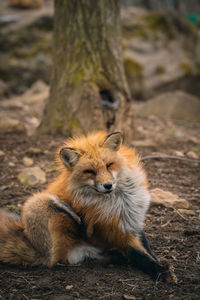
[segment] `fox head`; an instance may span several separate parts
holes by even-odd
[[[60,160],[67,171],[68,178],[71,182],[72,186],[71,188],[75,190],[85,188],[89,194],[91,192],[104,194],[111,193],[115,190],[116,186],[118,173],[121,167],[121,161],[118,152],[122,143],[122,136],[120,132],[115,132],[107,135],[103,132],[95,132],[90,134],[86,137],[82,137],[68,140],[60,150],[59,153]]]

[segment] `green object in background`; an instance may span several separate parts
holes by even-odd
[[[200,22],[200,14],[190,14],[187,16],[189,21],[195,26],[197,26],[198,22],[199,20]]]

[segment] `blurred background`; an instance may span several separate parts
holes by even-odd
[[[121,13],[123,60],[125,72],[133,101],[143,101],[164,93],[181,91],[185,93],[182,98],[191,95],[200,98],[200,40],[199,36],[200,22],[200,1],[194,0],[189,1],[179,0],[122,0],[121,5]],[[44,99],[47,95],[50,82],[52,63],[52,38],[54,9],[52,0],[2,0],[0,4],[0,100],[9,99],[15,95],[21,95],[29,90],[32,86],[41,90],[41,94],[39,98],[39,109],[36,108],[35,115],[26,119],[26,126],[31,133],[38,125],[43,108]],[[200,117],[194,116],[193,121],[200,121]],[[6,106],[6,102],[1,101],[0,105]],[[195,112],[199,106],[195,104]],[[151,114],[150,107],[147,114]]]

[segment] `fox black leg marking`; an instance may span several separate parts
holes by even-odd
[[[150,256],[146,254],[139,250],[132,247],[129,247],[127,250],[127,257],[130,263],[134,266],[146,273],[150,275],[152,278],[156,279],[156,280],[160,278],[160,277],[165,280],[169,275],[169,269],[167,265],[166,266],[162,266],[154,259]]]
[[[147,251],[153,258],[154,260],[158,261],[156,257],[152,251],[148,240],[143,230],[141,233],[141,241],[143,246]]]

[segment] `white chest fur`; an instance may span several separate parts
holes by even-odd
[[[140,233],[144,226],[144,221],[146,212],[149,206],[150,200],[150,195],[147,189],[144,184],[144,173],[135,166],[134,171],[130,171],[127,167],[119,176],[117,182],[117,187],[115,192],[111,200],[110,205],[107,200],[105,207],[102,204],[102,210],[104,207],[104,212],[108,217],[113,214],[119,216],[121,220],[120,226],[123,232],[129,232]]]
[[[137,234],[143,229],[145,216],[147,210],[149,206],[150,200],[150,195],[147,189],[144,184],[144,175],[142,171],[136,166],[133,171],[127,168],[124,168],[123,172],[118,175],[116,181],[117,181],[116,188],[112,193],[108,194],[97,194],[91,193],[87,190],[83,190],[79,193],[77,193],[77,198],[80,203],[87,206],[90,205],[94,205],[97,207],[97,211],[100,217],[104,219],[108,222],[115,216],[119,217],[121,221],[120,226],[123,232],[133,232]]]

